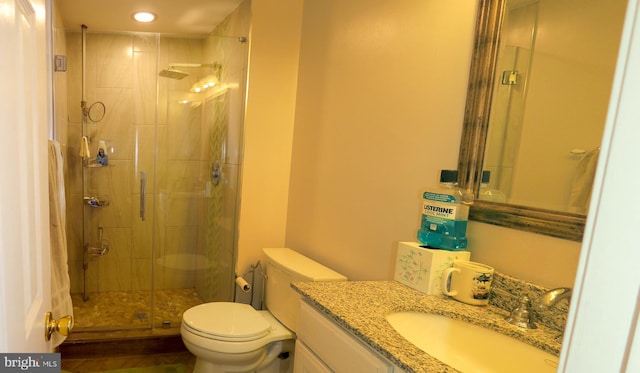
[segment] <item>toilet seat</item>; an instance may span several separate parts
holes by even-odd
[[[202,349],[203,353],[206,351],[214,353],[218,353],[241,354],[256,351],[273,342],[282,341],[294,338],[294,334],[283,325],[267,310],[257,311],[252,308],[246,312],[250,316],[254,314],[266,321],[268,325],[267,334],[253,339],[243,341],[231,338],[222,339],[218,336],[206,331],[199,331],[195,328],[190,326],[188,321],[185,321],[185,317],[190,320],[192,325],[197,323],[198,318],[194,318],[190,310],[186,311],[183,315],[183,321],[181,324],[181,333],[183,341],[189,350],[195,354],[193,349]],[[230,319],[234,318],[228,314],[225,316],[221,316],[220,320]],[[230,308],[235,311],[241,307],[233,306]],[[235,317],[237,324],[243,321]],[[199,315],[199,311],[194,315]],[[216,304],[217,302],[208,304]]]
[[[269,333],[271,325],[261,314],[252,307],[246,304],[227,302],[213,302],[199,305],[187,310],[183,315],[183,325],[193,333],[204,337],[220,341],[239,342],[251,341],[265,337]]]

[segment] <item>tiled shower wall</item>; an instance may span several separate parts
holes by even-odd
[[[237,174],[246,68],[246,45],[230,35],[247,35],[249,5],[241,5],[205,39],[167,38],[154,34],[112,34],[87,32],[86,53],[85,98],[88,106],[100,100],[106,107],[105,118],[96,123],[88,122],[85,132],[90,138],[90,151],[94,158],[99,140],[105,140],[108,149],[109,167],[85,167],[86,194],[82,185],[82,161],[78,155],[82,133],[82,116],[80,108],[82,80],[81,31],[66,33],[68,68],[67,74],[69,111],[68,119],[67,192],[69,262],[72,292],[83,292],[83,208],[85,217],[85,242],[98,247],[98,227],[102,227],[103,238],[109,241],[109,254],[91,258],[86,267],[87,292],[103,291],[150,290],[154,280],[156,288],[197,288],[203,297],[229,300],[232,293]],[[222,79],[230,84],[216,94],[189,94],[189,88],[202,75],[210,72],[205,68],[188,68],[189,76],[179,81],[158,77],[158,72],[172,63],[213,63],[222,63]],[[209,183],[210,157],[221,153],[224,178],[219,189]],[[140,172],[147,173],[146,221],[139,218]],[[107,208],[93,208],[83,204],[84,195],[98,196],[111,202]],[[212,151],[213,144],[226,151]]]

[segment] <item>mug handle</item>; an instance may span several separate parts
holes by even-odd
[[[447,285],[449,281],[449,277],[451,276],[452,272],[457,271],[459,273],[460,269],[452,267],[451,267],[444,269],[441,279],[441,291],[446,295],[450,296],[454,296],[458,294],[459,293],[455,290],[450,291],[447,287]]]

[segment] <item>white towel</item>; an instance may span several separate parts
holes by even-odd
[[[81,140],[80,150],[79,155],[84,158],[90,158],[90,152],[88,142],[88,138],[85,136],[83,136]]]
[[[68,272],[67,240],[65,230],[66,225],[65,208],[65,196],[63,172],[63,160],[59,143],[55,141],[49,141],[49,194],[50,216],[51,285],[52,315],[55,320],[68,315],[74,316],[70,292],[70,280]],[[52,336],[53,348],[59,345],[67,338],[55,332]]]
[[[569,198],[568,209],[569,212],[580,214],[586,214],[588,210],[590,202],[593,182],[598,161],[600,148],[596,148],[585,155],[576,168],[576,172],[573,179]]]

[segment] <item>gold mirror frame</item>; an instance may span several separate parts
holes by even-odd
[[[480,0],[476,28],[476,37],[472,57],[458,165],[459,176],[458,181],[463,190],[478,197],[490,112],[494,77],[506,0]],[[475,221],[546,235],[578,242],[582,240],[586,218],[582,215],[515,205],[484,201],[476,199],[470,209],[469,219]]]

